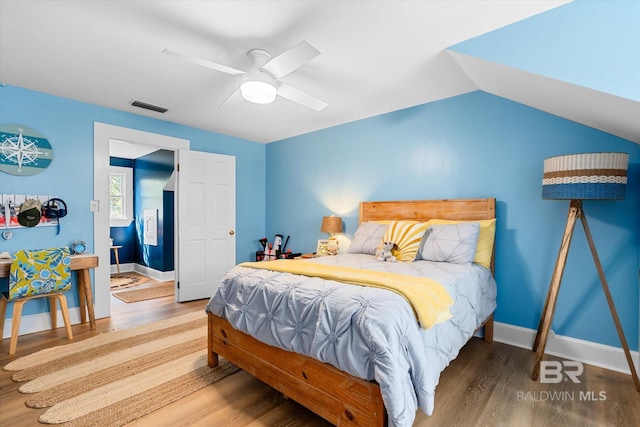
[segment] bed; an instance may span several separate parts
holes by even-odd
[[[297,270],[307,267],[307,261],[287,260],[291,272],[254,267],[253,263],[240,264],[228,272],[207,305],[208,323],[208,364],[217,367],[219,355],[336,425],[397,426],[412,426],[417,408],[430,415],[434,408],[434,395],[440,372],[456,357],[460,349],[477,330],[483,328],[485,341],[492,342],[496,291],[493,276],[494,266],[495,198],[410,201],[361,202],[359,225],[386,224],[385,239],[393,227],[419,227],[427,223],[431,234],[447,229],[444,224],[462,224],[460,230],[481,224],[480,233],[491,233],[490,245],[484,247],[483,262],[479,261],[480,241],[473,263],[436,262],[427,256],[414,262],[379,262],[371,253],[350,253],[313,259],[308,266],[319,271],[330,270],[339,275],[370,271],[382,281],[397,275],[408,284],[412,276],[421,281],[424,274],[437,283],[435,290],[447,308],[445,316],[441,306],[428,314],[418,311],[400,291],[346,284],[332,276],[315,277],[297,274]],[[418,250],[427,253],[427,246],[422,239],[426,229],[422,227]],[[406,254],[395,252],[400,259]]]

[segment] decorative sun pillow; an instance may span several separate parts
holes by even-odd
[[[480,224],[476,222],[436,225],[430,225],[426,231],[420,245],[416,260],[421,259],[429,261],[446,262],[465,265],[470,264],[474,261],[480,229]]]
[[[398,247],[391,252],[398,261],[413,261],[416,256],[423,236],[430,222],[406,221],[390,221],[386,232],[381,241],[387,241],[394,242]]]
[[[495,230],[496,218],[491,219],[474,221],[463,221],[439,219],[430,219],[429,224],[434,225],[453,224],[475,222],[480,223],[480,229],[474,261],[476,263],[490,269],[495,237]]]
[[[346,253],[359,254],[367,254],[374,255],[383,239],[383,237],[388,228],[388,224],[383,224],[372,222],[362,222],[356,231],[353,239]]]

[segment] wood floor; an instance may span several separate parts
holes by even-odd
[[[640,426],[640,394],[635,389],[630,376],[587,365],[578,385],[568,380],[558,384],[544,384],[532,381],[529,377],[535,354],[531,351],[497,343],[488,344],[474,337],[462,350],[460,354],[442,374],[437,390],[434,414],[429,418],[419,411],[414,426],[626,426]],[[326,422],[264,384],[241,371],[130,424],[136,426],[329,426]],[[178,304],[170,297],[127,304],[112,297],[112,318],[97,320],[97,330],[91,331],[84,325],[73,325],[74,341],[82,340],[100,333],[131,327],[185,313],[204,309],[206,300]],[[17,392],[18,385],[10,380],[10,374],[3,371],[0,375],[0,426],[38,426],[38,416],[45,411],[24,407],[25,396]],[[16,358],[47,347],[68,343],[63,328],[52,331],[45,331],[20,337],[16,356],[8,356],[9,339],[3,340],[0,349],[0,366]],[[545,360],[560,360],[548,356]]]

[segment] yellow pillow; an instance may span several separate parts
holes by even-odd
[[[496,218],[487,220],[469,221],[463,221],[439,219],[431,219],[428,223],[432,225],[439,224],[453,224],[461,222],[478,222],[480,225],[480,229],[477,247],[474,262],[485,267],[490,269],[495,236],[495,228]]]
[[[407,221],[390,221],[389,226],[382,240],[394,242],[398,248],[391,251],[398,261],[413,261],[418,251],[421,240],[425,230],[429,227],[429,222]]]

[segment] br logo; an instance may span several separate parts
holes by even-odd
[[[572,361],[540,361],[540,383],[559,383],[568,379],[575,383],[581,383],[578,377],[583,374],[584,368],[582,362]]]

